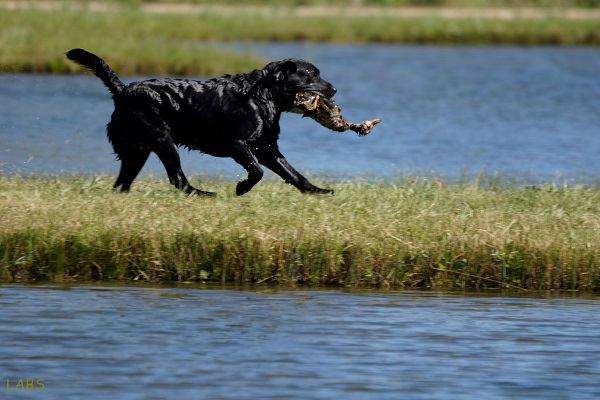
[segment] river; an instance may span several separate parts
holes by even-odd
[[[548,295],[463,293],[420,291],[289,290],[264,288],[229,289],[225,288],[116,286],[5,286],[0,289],[0,374],[5,385],[0,390],[2,399],[237,399],[529,399],[600,399],[600,298],[563,294]],[[34,390],[19,389],[19,379],[25,388],[28,377]]]

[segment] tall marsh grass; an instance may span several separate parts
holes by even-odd
[[[68,10],[45,11],[32,9],[26,10],[0,10],[0,72],[8,73],[29,72],[57,73],[80,72],[84,69],[66,59],[64,53],[72,48],[81,47],[100,55],[121,75],[157,75],[206,76],[250,70],[264,67],[266,61],[254,56],[237,53],[207,44],[201,44],[199,40],[208,38],[200,21],[191,16],[149,15],[126,8],[121,12],[99,12]],[[225,31],[229,27],[221,26]]]
[[[85,48],[104,57],[120,74],[137,75],[157,74],[206,76],[261,68],[266,62],[250,55],[238,54],[201,43],[207,41],[296,41],[301,40],[329,42],[384,43],[567,45],[585,45],[596,46],[600,44],[600,19],[571,20],[554,17],[543,19],[518,18],[513,20],[465,18],[448,19],[433,17],[408,18],[385,16],[364,17],[342,14],[327,16],[300,17],[286,8],[278,8],[266,14],[208,12],[200,14],[159,14],[145,13],[130,7],[125,7],[118,11],[102,12],[69,9],[49,10],[30,9],[20,10],[1,9],[0,19],[0,72],[81,72],[80,68],[65,59],[64,52],[75,47]]]
[[[37,177],[0,176],[0,280],[6,282],[89,280],[113,281],[117,280],[249,282],[262,283],[399,287],[562,289],[592,290],[600,287],[600,189],[582,186],[501,187],[473,181],[452,185],[436,178],[402,177],[393,182],[319,182],[336,190],[336,196],[305,196],[278,180],[264,180],[252,192],[240,197],[233,196],[235,182],[224,180],[202,181],[201,188],[218,191],[218,198],[186,197],[163,181],[147,177],[136,182],[129,195],[111,191],[112,177],[56,176]]]

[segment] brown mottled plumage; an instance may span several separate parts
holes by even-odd
[[[298,111],[309,117],[330,130],[341,132],[348,130],[352,130],[362,136],[369,134],[375,125],[382,121],[378,118],[372,120],[368,120],[358,124],[350,123],[341,116],[341,108],[331,100],[314,92],[298,92],[295,99],[293,111]]]

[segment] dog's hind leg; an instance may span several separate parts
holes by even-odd
[[[159,145],[152,149],[156,153],[166,170],[170,183],[179,189],[183,190],[189,194],[195,194],[201,196],[215,196],[215,193],[203,191],[195,188],[189,183],[181,167],[179,152],[175,143],[170,136],[161,141]]]
[[[114,185],[114,189],[119,189],[123,192],[128,192],[133,181],[138,175],[148,158],[150,151],[148,150],[140,150],[136,152],[129,152],[120,156],[121,164],[119,175]]]

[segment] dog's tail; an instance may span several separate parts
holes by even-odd
[[[117,95],[126,87],[116,74],[102,59],[95,55],[82,49],[72,49],[65,54],[67,58],[89,69],[99,78],[100,78],[105,85],[113,95]]]

